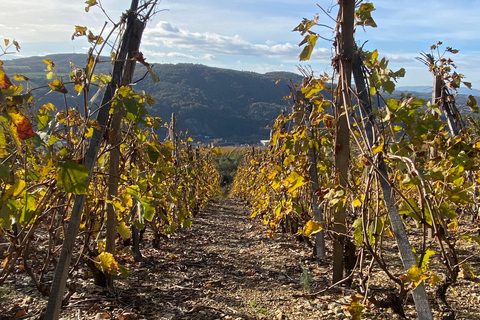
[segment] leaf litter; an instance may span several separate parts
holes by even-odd
[[[249,218],[248,208],[243,202],[233,199],[213,200],[200,215],[194,218],[192,227],[179,230],[156,248],[152,247],[152,240],[147,231],[145,239],[141,244],[143,261],[139,263],[134,262],[127,250],[120,251],[117,260],[130,269],[128,278],[116,278],[114,290],[109,291],[94,285],[87,268],[76,270],[71,280],[76,290],[62,310],[60,319],[117,319],[122,320],[145,319],[171,320],[194,319],[223,319],[242,320],[265,319],[343,319],[372,319],[402,319],[394,310],[394,306],[377,307],[357,294],[355,287],[331,287],[332,264],[329,257],[320,263],[313,257],[312,250],[305,242],[298,242],[290,235],[276,233],[273,240],[267,239],[266,226]],[[0,319],[38,319],[48,299],[40,295],[26,275],[19,272],[13,280],[7,282],[0,289]],[[447,291],[447,300],[457,314],[457,319],[480,319],[480,280],[470,276],[468,270],[461,279]],[[395,287],[381,270],[372,274],[370,285],[377,299]],[[467,242],[462,249],[463,255],[470,256],[469,265],[474,274],[480,274],[480,257],[471,255],[479,250],[477,244]],[[396,267],[392,267],[392,272],[402,272],[394,245],[390,251],[385,253]],[[404,304],[406,319],[416,319],[412,298]],[[435,319],[442,319],[442,314],[432,291],[431,302]],[[331,252],[331,248],[327,246],[327,258]]]

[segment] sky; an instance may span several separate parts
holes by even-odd
[[[315,73],[331,72],[330,63],[333,55],[332,42],[319,39],[310,61],[301,63],[298,58],[302,48],[298,46],[303,37],[297,32],[291,32],[304,18],[312,19],[317,12],[320,17],[319,23],[334,27],[334,22],[319,7],[336,17],[337,0],[189,0],[162,0],[158,6],[158,12],[148,23],[142,41],[141,50],[149,63],[194,63],[223,68],[263,73],[273,71],[298,72],[298,66],[311,68]],[[402,67],[406,69],[406,76],[398,82],[398,86],[429,86],[432,81],[428,68],[415,59],[422,51],[429,52],[430,46],[438,41],[459,50],[458,54],[449,56],[458,64],[457,72],[465,75],[465,81],[470,81],[475,89],[480,89],[480,29],[478,23],[480,16],[480,0],[372,0],[376,10],[372,15],[379,27],[357,28],[355,41],[366,50],[378,50],[380,55],[390,60],[389,68],[395,71]],[[0,14],[0,44],[6,38],[11,40],[16,39],[21,47],[20,53],[4,55],[0,59],[8,59],[57,53],[86,53],[90,47],[83,39],[71,39],[76,25],[85,26],[98,34],[108,19],[99,7],[92,7],[89,12],[85,12],[85,0],[15,0],[2,3]],[[101,0],[102,5],[112,20],[117,22],[122,12],[130,6],[130,0]],[[327,39],[332,39],[333,33],[328,27],[317,26],[312,29]]]

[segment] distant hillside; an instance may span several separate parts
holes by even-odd
[[[231,143],[255,143],[262,139],[267,139],[270,131],[264,127],[271,125],[282,109],[290,108],[288,101],[282,100],[283,96],[289,95],[288,85],[301,83],[302,77],[294,73],[274,72],[263,74],[222,69],[192,64],[158,64],[153,67],[160,80],[155,84],[148,75],[144,77],[147,69],[138,65],[134,80],[145,78],[136,85],[136,90],[144,90],[152,95],[156,102],[149,112],[152,116],[158,116],[168,122],[172,113],[177,115],[179,128],[183,131],[189,129],[190,134],[199,139],[203,137],[226,139]],[[84,67],[87,55],[58,54],[41,57],[31,57],[5,61],[4,66],[7,74],[21,73],[31,78],[32,87],[46,85],[44,59],[49,59],[55,62],[58,74],[68,81],[71,60],[77,67]],[[402,92],[411,93],[420,98],[431,100],[431,87],[399,87],[391,97],[398,98]],[[48,89],[34,91],[36,97],[42,103],[51,102],[58,106],[64,106],[64,96],[55,92],[43,98]],[[69,106],[82,105],[83,98],[70,88],[67,99]],[[468,94],[479,96],[480,90],[465,90],[456,98],[459,106],[466,104]],[[112,69],[109,56],[99,60],[105,62],[98,65],[96,72],[110,73]]]
[[[264,127],[271,125],[282,109],[290,108],[288,102],[283,100],[283,96],[289,95],[289,88],[290,80],[297,84],[301,82],[302,77],[294,73],[278,72],[262,74],[215,68],[192,64],[159,64],[153,67],[160,80],[155,84],[148,75],[136,86],[136,90],[144,90],[152,95],[156,102],[149,112],[152,116],[160,116],[164,121],[168,121],[173,112],[177,115],[178,123],[181,130],[189,129],[190,134],[195,135],[226,139],[232,142],[243,143],[253,143],[269,137],[269,130]],[[45,65],[41,59],[49,59],[55,62],[58,73],[66,77],[70,70],[69,63],[71,59],[77,67],[84,66],[86,59],[86,55],[52,55],[44,57],[32,57],[5,61],[5,68],[8,74],[15,72],[24,74],[32,79],[32,85],[37,86],[45,84]],[[48,101],[54,100],[61,106],[64,98],[59,94],[53,93],[44,99]],[[102,63],[96,71],[110,72],[112,67],[110,63]],[[142,66],[138,66],[134,79],[140,79],[144,74],[146,69]],[[81,97],[69,96],[69,103],[81,102]],[[72,95],[76,92],[69,90]],[[108,57],[102,60],[108,61]]]

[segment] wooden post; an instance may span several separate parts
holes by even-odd
[[[336,130],[335,141],[335,167],[338,186],[337,191],[346,190],[347,186],[348,172],[350,152],[348,118],[350,107],[350,97],[352,62],[354,46],[354,40],[353,36],[354,28],[355,0],[339,0],[340,6],[337,21],[340,30],[337,34],[337,56],[339,60],[338,68],[339,80],[337,90],[340,97],[338,102],[335,106]],[[343,280],[344,268],[344,251],[345,243],[344,239],[346,231],[346,208],[344,204],[334,212],[334,230],[335,236],[333,254],[333,283]]]
[[[307,154],[308,168],[310,177],[313,214],[314,220],[321,223],[323,228],[324,228],[323,212],[318,203],[318,197],[316,193],[318,185],[317,158],[315,130],[310,121],[310,116],[313,107],[311,103],[305,103],[305,111],[306,135],[313,145],[308,148]],[[325,255],[324,229],[315,234],[315,245],[316,257],[319,259],[324,259]],[[305,100],[303,96],[301,100]]]
[[[399,213],[398,208],[392,195],[393,194],[391,185],[388,179],[389,175],[383,157],[380,157],[378,161],[378,171],[381,187],[393,232],[396,240],[403,264],[405,270],[409,270],[416,262],[412,247],[408,239],[404,225]],[[372,111],[372,106],[365,85],[365,80],[362,69],[363,64],[357,51],[354,57],[353,62],[353,73],[360,106],[364,111],[364,116],[362,116],[363,123],[368,141],[371,149],[375,141],[374,140],[374,121],[375,117]],[[433,320],[427,295],[423,281],[412,291],[412,294],[417,312],[418,319],[423,320]]]

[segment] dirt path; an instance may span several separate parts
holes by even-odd
[[[87,270],[81,268],[74,275],[76,291],[62,312],[61,319],[114,319],[123,320],[146,319],[178,320],[185,319],[223,319],[242,320],[265,319],[285,320],[332,319],[352,319],[347,310],[353,290],[345,289],[331,289],[320,295],[312,297],[301,296],[310,291],[316,292],[331,285],[331,261],[327,260],[321,265],[312,258],[310,248],[304,243],[295,242],[291,236],[276,234],[273,242],[267,239],[265,226],[250,220],[246,208],[241,202],[231,199],[212,201],[204,212],[194,219],[192,228],[179,230],[161,245],[159,249],[153,249],[149,236],[141,245],[144,262],[134,263],[127,248],[119,254],[119,262],[130,268],[130,276],[126,278],[117,278],[114,292],[105,293],[103,288],[95,286]],[[9,287],[0,288],[0,319],[36,319],[46,304],[46,298],[40,296],[25,277],[20,275]],[[447,297],[461,319],[479,319],[480,280],[461,280]],[[401,319],[391,308],[380,309],[368,305],[361,319]],[[371,279],[372,287],[388,284],[381,272],[375,272],[375,279]],[[415,319],[414,305],[410,301],[405,307],[407,319]],[[474,260],[475,271],[480,271],[480,258]],[[8,292],[9,300],[2,299],[2,292]],[[396,259],[396,251],[392,249],[391,259]],[[466,254],[472,253],[473,245]]]
[[[314,309],[319,309],[307,301],[296,301],[291,295],[304,293],[305,289],[301,286],[302,264],[307,271],[311,258],[302,245],[294,242],[289,238],[278,235],[276,241],[267,240],[264,228],[256,222],[252,222],[241,203],[229,199],[218,202],[212,202],[205,212],[195,219],[192,228],[178,232],[161,251],[146,250],[145,255],[150,255],[151,259],[132,272],[131,277],[125,280],[123,297],[119,297],[122,304],[132,306],[132,311],[137,310],[138,318],[145,319],[287,319],[316,319]],[[134,288],[128,288],[134,282]]]

